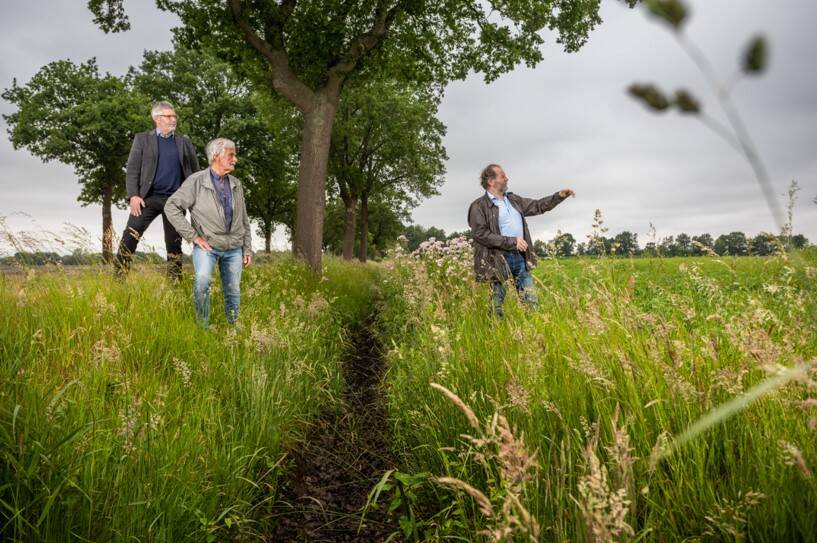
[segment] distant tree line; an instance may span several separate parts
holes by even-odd
[[[552,240],[534,240],[534,252],[540,257],[605,256],[654,256],[669,257],[714,255],[723,256],[767,256],[783,250],[802,249],[812,246],[804,234],[785,236],[762,232],[751,238],[738,231],[720,235],[716,238],[707,233],[695,236],[683,233],[648,242],[641,248],[636,234],[626,230],[612,237],[600,236],[586,242],[577,242],[572,234],[559,232]],[[408,209],[398,210],[387,204],[376,203],[369,211],[369,255],[378,258],[384,256],[387,249],[401,236],[405,237],[404,246],[410,252],[416,250],[425,241],[432,239],[445,241],[460,237],[472,239],[470,230],[447,233],[441,228],[409,224]],[[103,254],[77,250],[67,256],[51,251],[18,251],[14,255],[0,258],[0,266],[60,264],[64,266],[100,264],[104,261]],[[336,200],[327,207],[326,248],[340,254],[345,227],[345,210],[342,202]],[[134,257],[137,262],[161,264],[165,260],[156,253],[137,252]]]
[[[611,237],[601,236],[594,236],[586,242],[578,242],[572,234],[559,232],[552,240],[534,240],[534,251],[539,257],[548,256],[566,257],[575,256],[661,256],[665,257],[717,255],[746,256],[750,255],[763,256],[773,254],[781,250],[802,249],[810,245],[809,240],[802,234],[788,235],[778,235],[762,232],[751,238],[741,231],[736,231],[714,237],[709,233],[693,236],[683,233],[647,242],[643,247],[638,243],[638,234],[628,231],[624,231]],[[427,228],[417,225],[409,225],[403,233],[406,239],[406,248],[410,251],[417,249],[422,242],[432,238],[439,240],[446,240],[461,236],[471,239],[470,231],[446,234],[444,230],[433,226]]]
[[[77,250],[70,254],[62,255],[53,251],[18,251],[13,255],[0,258],[0,267],[29,266],[59,265],[64,266],[89,265],[98,265],[105,262],[104,258],[102,253],[90,253],[85,251]],[[165,259],[157,253],[149,253],[137,251],[133,256],[135,262],[159,265],[164,263]]]

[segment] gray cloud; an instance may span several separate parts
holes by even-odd
[[[569,184],[579,195],[548,214],[531,220],[533,234],[548,238],[558,229],[583,236],[589,231],[594,210],[600,207],[611,232],[628,229],[644,235],[653,221],[660,235],[711,232],[777,230],[750,168],[735,151],[695,119],[679,117],[675,112],[653,115],[625,95],[626,86],[635,81],[655,81],[668,91],[682,86],[694,92],[714,118],[725,120],[702,76],[677,43],[668,29],[639,10],[630,11],[613,1],[603,6],[604,23],[592,35],[586,47],[571,56],[560,52],[554,43],[545,48],[545,60],[534,70],[519,69],[487,87],[478,76],[450,86],[440,112],[449,129],[446,143],[449,151],[448,176],[441,195],[422,204],[414,213],[415,221],[457,231],[467,227],[462,209],[481,192],[475,178],[486,162],[502,162],[511,179],[511,189],[526,196],[545,195]],[[740,81],[733,94],[768,168],[777,193],[783,194],[793,178],[803,187],[795,212],[795,229],[814,238],[817,231],[817,206],[810,202],[817,192],[814,144],[817,133],[817,80],[807,67],[817,41],[810,31],[817,11],[812,3],[790,1],[772,5],[758,1],[692,1],[693,17],[686,31],[711,60],[717,72],[726,76],[734,72],[749,36],[761,30],[772,44],[772,66],[764,77]]]
[[[628,97],[624,89],[633,81],[655,81],[669,90],[684,86],[696,94],[713,117],[725,120],[705,82],[667,29],[639,9],[631,11],[610,0],[603,3],[603,22],[580,52],[567,55],[548,37],[544,61],[534,69],[520,68],[487,86],[478,75],[450,85],[439,114],[449,128],[445,141],[449,156],[447,178],[440,195],[424,202],[413,213],[415,222],[451,230],[465,230],[467,204],[481,194],[476,177],[486,163],[501,162],[511,178],[511,190],[526,196],[541,196],[570,185],[579,194],[550,213],[530,220],[534,237],[549,238],[559,229],[572,232],[580,240],[589,232],[595,208],[601,209],[611,234],[625,229],[637,232],[643,244],[651,221],[660,236],[681,233],[721,233],[739,229],[749,234],[776,229],[750,168],[736,152],[694,119],[679,117],[675,112],[654,116]],[[797,179],[803,188],[795,210],[795,229],[817,242],[817,207],[811,201],[817,193],[817,77],[811,69],[817,38],[812,31],[817,18],[817,5],[808,0],[784,0],[773,3],[757,0],[692,0],[692,17],[687,31],[722,76],[733,73],[749,36],[759,31],[771,42],[771,67],[765,76],[739,82],[733,96],[767,165],[777,194],[784,193],[791,179]],[[101,68],[118,74],[139,63],[144,49],[169,49],[174,17],[155,8],[152,2],[126,2],[134,29],[124,34],[106,35],[93,26],[90,14],[76,2],[35,0],[8,10],[0,24],[0,85],[6,89],[14,76],[24,83],[45,63],[64,57],[80,62],[95,55]],[[63,221],[78,224],[100,237],[100,206],[80,207],[75,199],[80,189],[69,166],[42,163],[24,151],[13,151],[6,138],[0,138],[0,186],[3,192],[0,216],[23,212],[35,217],[40,228],[58,231]],[[149,229],[145,244],[162,250],[161,228],[157,223]],[[16,214],[8,220],[12,227],[31,228],[31,219]],[[126,221],[126,211],[114,212],[115,229],[122,230]],[[0,103],[0,112],[10,112],[9,104]]]

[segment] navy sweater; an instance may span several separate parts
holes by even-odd
[[[171,135],[170,137],[165,138],[157,135],[159,155],[151,193],[159,195],[171,195],[180,187],[182,180],[182,167],[175,140],[175,136]]]

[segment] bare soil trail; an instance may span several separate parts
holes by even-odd
[[[380,384],[385,369],[382,354],[370,327],[372,320],[368,319],[354,331],[344,362],[345,385],[342,410],[322,415],[311,429],[302,448],[289,452],[294,459],[294,468],[282,486],[274,508],[278,521],[270,540],[277,542],[293,541],[304,542],[383,542],[398,528],[381,509],[367,511],[364,524],[360,526],[361,514],[369,493],[386,471],[395,467],[395,460],[389,452],[388,440],[389,432],[384,401]]]

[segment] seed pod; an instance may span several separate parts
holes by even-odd
[[[664,111],[671,105],[665,94],[653,84],[631,84],[627,91],[634,97],[641,100],[651,109],[658,111]]]
[[[768,50],[765,38],[759,35],[752,38],[745,51],[743,61],[743,71],[748,74],[760,74],[766,69],[768,62]]]
[[[674,103],[682,113],[696,114],[700,112],[701,109],[699,101],[687,91],[683,89],[677,89],[674,98]]]
[[[650,12],[654,15],[668,22],[676,31],[680,30],[683,23],[687,16],[687,9],[681,0],[646,0],[645,4]]]

